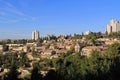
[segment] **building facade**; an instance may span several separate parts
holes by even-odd
[[[75,48],[75,52],[79,53],[80,52],[80,48],[81,48],[79,44],[76,44],[74,50]]]
[[[92,31],[87,31],[83,34],[85,35],[89,35],[91,32]]]
[[[39,31],[36,30],[32,32],[32,39],[35,40],[39,39]]]
[[[109,24],[108,24],[106,28],[106,32],[109,34],[112,32],[116,32],[120,31],[120,25],[119,21],[118,21],[114,19],[112,19]]]

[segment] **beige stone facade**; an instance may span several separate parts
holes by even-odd
[[[32,32],[32,39],[35,40],[39,39],[39,31],[36,30]]]
[[[120,31],[120,25],[119,21],[118,21],[114,19],[112,19],[109,24],[108,24],[106,28],[106,32],[109,34],[112,32],[116,32]]]

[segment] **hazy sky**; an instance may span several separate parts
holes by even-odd
[[[72,34],[76,33],[81,34],[81,33],[89,30],[94,31],[99,31],[104,32],[105,30],[106,24],[108,24],[110,20],[110,19],[114,18],[120,20],[120,0],[0,0],[0,39],[4,39],[9,38],[13,39],[18,38],[31,38],[31,32],[36,29],[40,31],[40,35],[42,36],[48,34],[57,34],[55,35],[62,34]]]

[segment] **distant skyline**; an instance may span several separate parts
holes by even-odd
[[[41,31],[40,32],[40,36],[44,36],[48,34],[53,34],[57,35],[62,34],[75,34],[73,33],[81,34],[81,33],[89,30],[95,32],[102,31],[100,32],[105,32],[106,26],[109,23],[110,19],[117,19],[119,22],[120,18],[120,14],[119,7],[120,0],[0,0],[0,39],[22,39],[22,38],[26,39],[30,39],[31,37],[32,31],[37,30]]]

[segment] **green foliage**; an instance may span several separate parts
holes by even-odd
[[[13,63],[10,68],[10,71],[5,75],[5,79],[3,80],[19,80],[18,77],[19,74],[17,70],[17,67],[18,66],[14,65],[14,63]]]
[[[29,63],[29,60],[26,54],[27,53],[20,53],[20,57],[18,58],[19,60],[19,64],[20,66],[24,66]]]
[[[46,80],[57,80],[57,74],[55,70],[51,69],[51,71],[50,69],[44,78]]]
[[[35,42],[34,38],[33,40],[31,39],[26,42],[31,43]]]
[[[40,72],[40,68],[38,63],[35,63],[33,67],[33,69],[31,75],[31,80],[42,80],[42,76]]]
[[[107,54],[111,57],[115,57],[119,55],[120,55],[120,43],[115,43],[111,45],[110,45],[107,52],[109,52]]]
[[[98,51],[94,50],[90,53],[92,54],[91,57],[85,57],[80,55],[80,53],[74,54],[74,55],[69,52],[63,56],[60,57],[56,59],[50,59],[52,60],[46,59],[44,59],[38,62],[33,64],[33,69],[31,73],[31,76],[24,78],[24,80],[30,79],[31,80],[42,80],[43,78],[43,74],[42,76],[40,72],[44,66],[49,68],[48,72],[45,77],[44,75],[44,80],[120,80],[120,47],[120,43],[115,43],[111,45],[110,45],[106,54],[102,55]],[[13,57],[9,57],[10,55],[0,55],[0,63],[1,65],[5,64],[9,64],[10,68],[10,72],[7,73],[5,77],[5,80],[8,80],[8,77],[10,78],[9,80],[18,80],[18,74],[17,69],[19,64],[17,64],[19,61],[23,63],[24,64],[26,64],[22,62],[27,62],[27,60],[24,60],[26,55],[27,54],[21,54],[22,60],[15,55],[11,55]],[[15,79],[11,79],[13,78],[13,75]],[[54,69],[51,69],[52,68]]]
[[[36,42],[39,43],[37,44],[43,43],[44,39],[45,38],[38,38]]]
[[[24,77],[20,80],[30,80],[31,76],[32,75],[28,75]]]
[[[14,53],[5,53],[7,54],[2,55],[4,54],[0,54],[0,65],[4,67],[5,68],[10,68],[13,63],[14,63],[14,66],[15,64],[18,68],[19,66],[22,67],[20,66],[25,67],[25,65],[29,63],[29,61],[26,55],[26,53],[22,53],[18,54]],[[18,56],[19,56],[19,57],[18,58]]]
[[[19,39],[21,40],[15,40],[11,43],[16,44],[26,44],[27,42],[27,40],[23,39]]]
[[[17,67],[18,63],[17,60],[18,62],[17,57],[15,54],[4,54],[6,55],[1,54],[0,57],[1,57],[0,60],[0,64],[4,66],[3,67],[7,68],[11,68],[10,67],[14,62],[14,66],[15,64]]]
[[[118,32],[113,32],[109,34],[106,34],[107,37],[112,38],[116,38],[120,39],[120,31]]]
[[[94,38],[90,38],[92,39],[90,40],[93,46],[94,46],[98,45],[96,43],[96,38],[92,37]]]
[[[74,34],[74,38],[77,39],[82,39],[83,35],[78,34]]]
[[[119,56],[120,44],[118,43],[114,43],[116,44],[111,45],[108,50],[106,54],[109,54],[107,55],[102,55],[97,51],[96,50],[92,51],[92,56],[87,58],[87,57],[80,56],[80,54],[72,55],[71,54],[57,59],[54,59],[54,66],[56,69],[57,79],[55,80],[119,80],[120,78],[120,54]]]
[[[22,39],[16,40],[6,39],[8,40],[0,41],[0,45],[11,44],[26,44],[27,42],[27,40],[26,39]]]
[[[100,32],[94,33],[92,32],[87,35],[85,35],[86,40],[92,44],[90,45],[96,46],[98,44],[96,40],[99,38],[101,38],[105,35]]]
[[[93,39],[102,38],[103,36],[104,35],[100,32],[98,32],[94,33],[96,32],[93,32],[89,33],[89,34],[85,36],[87,40]]]

